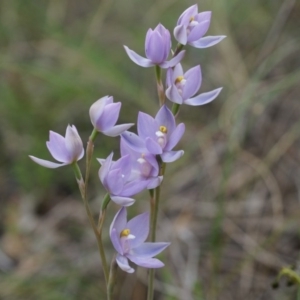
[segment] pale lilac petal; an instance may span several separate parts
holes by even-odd
[[[173,151],[163,152],[165,153],[161,154],[161,158],[163,162],[168,163],[173,162],[180,158],[184,153],[183,149],[178,151]]]
[[[167,247],[171,244],[170,243],[160,242],[150,243],[152,242],[145,242],[147,243],[143,243],[136,247],[132,247],[132,251],[131,254],[136,256],[140,258],[142,257],[145,258],[150,258],[155,256],[160,253]]]
[[[112,228],[112,230],[110,232],[110,238],[113,245],[116,251],[122,255],[124,254],[123,251],[120,241],[120,233],[117,232],[116,228]]]
[[[184,74],[183,69],[181,64],[179,63],[177,64],[176,65],[173,70],[173,77],[172,75],[173,79],[172,77],[173,82],[172,83],[174,84],[177,77],[185,75]]]
[[[115,202],[117,204],[124,207],[131,206],[135,201],[135,199],[127,197],[119,196],[109,195],[111,196],[111,200]]]
[[[99,177],[102,183],[104,182],[107,175],[110,169],[112,161],[113,155],[113,151],[106,159],[102,164],[102,165],[99,171]]]
[[[29,155],[29,156],[33,161],[42,166],[48,168],[56,168],[61,167],[69,164],[67,163],[60,163],[60,164],[45,160]]]
[[[145,67],[150,67],[155,65],[152,61],[139,55],[135,52],[127,47],[128,46],[124,46],[126,52],[130,59],[135,63],[140,66]]]
[[[172,85],[168,87],[166,91],[166,96],[169,100],[173,102],[181,105],[183,102],[182,96],[180,94],[176,86],[174,85]]]
[[[159,166],[157,160],[155,156],[149,153],[145,154],[144,153],[144,158],[152,167],[152,171],[150,175],[156,177],[158,175],[159,171]]]
[[[181,24],[186,25],[188,25],[192,16],[193,18],[198,12],[198,8],[197,4],[195,4],[185,10],[180,16],[178,20],[177,25]]]
[[[127,258],[136,264],[143,267],[148,268],[160,268],[164,266],[164,264],[159,260],[155,258],[149,258],[137,257],[133,255],[127,255]]]
[[[70,157],[70,163],[71,163],[80,159],[83,157],[84,150],[82,141],[79,135],[75,126],[73,124],[72,126],[68,125],[66,131],[65,140],[66,148],[69,153]]]
[[[195,26],[193,27],[190,33],[187,38],[188,43],[199,40],[199,39],[205,35],[209,28],[210,24],[210,20],[206,20],[201,22]]]
[[[124,178],[126,178],[130,176],[131,168],[131,159],[129,155],[125,155],[123,156],[115,162],[113,164],[112,169],[120,169],[122,170],[122,174]]]
[[[91,121],[91,122],[95,128],[96,127],[96,123],[97,121],[101,116],[104,110],[104,108],[108,101],[113,101],[113,97],[105,96],[98,100],[95,103],[94,102],[90,108],[89,113]]]
[[[118,119],[120,110],[121,108],[121,102],[116,102],[118,103],[114,103],[108,104],[104,107],[103,112],[101,116],[101,118],[98,118],[95,128],[99,131],[104,131],[109,129],[115,125]]]
[[[186,45],[187,41],[187,29],[186,25],[179,25],[175,27],[173,32],[174,34],[175,39],[181,44],[184,45]]]
[[[139,112],[138,117],[138,134],[141,139],[145,140],[147,137],[156,138],[155,132],[159,129],[159,127],[157,123],[153,117],[145,113],[141,112]]]
[[[121,195],[125,197],[129,197],[138,193],[147,188],[147,182],[144,180],[139,179],[137,180],[126,183],[122,191]]]
[[[163,152],[161,147],[156,141],[151,138],[146,138],[145,143],[147,149],[150,153],[154,155],[161,154]]]
[[[173,70],[172,68],[168,68],[166,72],[166,87],[168,87],[172,85],[173,83]]]
[[[147,58],[151,60],[153,63],[158,64],[159,64],[164,61],[164,54],[166,54],[162,51],[164,50],[163,46],[165,42],[162,36],[158,31],[154,30],[151,34],[148,40],[145,50]]]
[[[147,151],[144,141],[137,135],[131,132],[127,131],[123,132],[125,133],[122,133],[121,137],[127,144],[130,147],[134,150],[141,153]]]
[[[180,123],[177,127],[172,133],[169,138],[168,141],[167,145],[166,145],[164,150],[166,151],[170,151],[171,150],[175,147],[182,137],[185,131],[185,127],[184,123]]]
[[[195,15],[194,19],[198,22],[210,21],[211,19],[212,12],[210,11],[206,11],[199,13],[196,15]]]
[[[185,54],[185,50],[183,50],[180,52],[174,57],[169,61],[164,62],[158,65],[162,68],[165,69],[172,67],[173,67],[181,61]]]
[[[159,176],[154,178],[148,179],[148,182],[147,189],[154,189],[160,185],[163,179],[163,176]]]
[[[46,144],[49,151],[53,157],[55,159],[60,162],[69,163],[70,161],[70,155],[66,147],[65,142],[65,138],[56,132],[50,131],[49,134],[49,140]]]
[[[133,273],[134,271],[134,269],[129,266],[128,259],[125,257],[119,254],[118,254],[116,258],[116,261],[119,267],[124,271],[128,273]]]
[[[104,182],[103,183],[107,189],[109,193],[116,195],[119,195],[121,192],[123,188],[124,183],[124,180],[122,176],[122,171],[121,169],[117,169],[115,170],[111,170],[106,177]]]
[[[131,249],[132,248],[134,248],[138,246],[144,242],[147,238],[149,233],[149,214],[150,213],[146,212],[135,217],[128,222],[126,226],[130,230],[130,234],[134,235],[135,239],[130,240]]]
[[[186,82],[183,88],[182,98],[185,99],[185,100],[190,98],[196,94],[200,87],[202,82],[201,68],[200,65],[199,65],[189,69],[184,75],[185,80],[186,78]]]
[[[123,206],[117,213],[114,218],[110,226],[110,235],[112,234],[112,230],[115,229],[118,237],[119,235],[120,237],[120,233],[125,229],[126,229],[127,219],[127,212],[125,208]]]
[[[125,124],[117,125],[113,127],[112,127],[107,130],[103,130],[102,133],[108,136],[113,137],[119,136],[121,134],[127,130],[135,124],[133,123],[129,123]]]
[[[206,104],[212,101],[218,96],[222,89],[223,88],[219,88],[212,91],[200,94],[195,97],[189,99],[183,102],[185,103],[185,104],[193,106],[198,106]]]
[[[201,38],[197,41],[196,41],[189,43],[192,46],[196,48],[207,48],[213,46],[217,44],[225,38],[227,36],[208,36]]]
[[[168,131],[168,135],[174,131],[176,127],[175,120],[175,119],[170,109],[165,105],[163,105],[158,112],[155,117],[155,119],[157,122],[159,126],[164,126],[166,127]]]

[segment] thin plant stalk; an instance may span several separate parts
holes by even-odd
[[[160,189],[161,185],[160,185],[154,189],[154,199],[153,197],[153,192],[152,194],[150,193],[152,196],[150,199],[150,240],[151,242],[155,242],[156,238],[156,234],[157,220],[159,208],[160,193]],[[154,281],[155,269],[150,269],[148,275],[148,287],[147,300],[153,300],[154,292]],[[159,176],[164,175],[165,169],[165,163],[161,162],[160,163],[160,172]]]
[[[115,285],[116,279],[117,270],[118,266],[116,260],[116,255],[114,255],[113,259],[112,259],[110,268],[108,284],[107,285],[107,300],[113,300],[113,290]]]

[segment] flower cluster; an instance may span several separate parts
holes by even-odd
[[[177,47],[172,51],[171,34],[162,24],[158,24],[154,30],[148,29],[145,40],[145,58],[125,46],[124,47],[130,59],[141,67],[156,67],[158,94],[161,106],[154,117],[144,112],[139,112],[137,120],[137,134],[127,130],[135,124],[131,123],[115,125],[118,120],[121,107],[121,102],[114,103],[112,95],[103,97],[91,105],[89,112],[91,122],[93,126],[93,131],[89,139],[86,153],[87,159],[86,174],[88,174],[93,150],[93,141],[99,133],[112,137],[120,136],[120,151],[121,157],[114,161],[112,152],[106,158],[97,159],[100,164],[99,173],[99,179],[107,193],[107,198],[121,207],[112,221],[109,232],[111,241],[117,253],[115,261],[122,270],[129,273],[135,272],[127,260],[129,260],[137,265],[148,268],[161,268],[164,264],[154,257],[170,244],[155,242],[153,237],[151,242],[145,242],[149,233],[149,225],[151,221],[151,231],[155,226],[156,212],[152,210],[150,219],[149,213],[140,214],[127,222],[127,208],[135,202],[134,196],[144,190],[149,190],[153,198],[153,190],[157,189],[163,181],[164,171],[166,164],[176,161],[184,154],[184,150],[175,150],[185,131],[184,123],[177,124],[176,119],[179,107],[183,104],[198,106],[206,104],[214,100],[219,94],[222,88],[218,88],[208,92],[197,94],[201,86],[202,76],[200,65],[195,66],[184,72],[181,63],[185,53],[184,46],[188,45],[198,48],[206,48],[214,45],[222,40],[224,36],[204,36],[208,30],[211,19],[211,12],[204,12],[198,13],[198,5],[193,5],[181,14],[174,29],[174,36],[178,43]],[[88,208],[85,189],[87,185],[82,176],[77,163],[84,155],[83,144],[75,126],[67,125],[65,137],[51,131],[49,140],[46,144],[50,153],[59,163],[53,162],[30,156],[33,161],[47,168],[56,168],[67,165],[72,165],[81,188],[82,196],[92,225],[97,238],[101,238],[102,222],[107,203],[103,204],[98,226],[95,225]],[[166,69],[165,89],[161,77],[161,69]],[[165,102],[165,97],[170,100],[169,104]],[[167,106],[172,104],[172,110]]]

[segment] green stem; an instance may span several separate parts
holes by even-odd
[[[95,139],[98,134],[98,131],[94,128],[91,134],[87,143],[86,152],[86,164],[85,183],[85,198],[87,198],[87,189],[89,177],[92,158],[94,147],[94,143]]]
[[[113,260],[112,258],[110,269],[109,276],[109,280],[107,286],[107,300],[112,300],[113,295],[113,291],[115,284],[116,280],[117,266],[118,268],[116,261],[116,255],[114,255]]]
[[[179,43],[178,43],[174,52],[173,57],[174,57],[183,49],[184,45],[183,45]]]
[[[172,112],[175,117],[176,117],[179,111],[181,105],[176,103],[173,103],[172,108]]]
[[[151,242],[155,242],[156,238],[156,230],[158,213],[159,209],[160,191],[160,186],[159,186],[155,189],[154,194],[154,198],[153,196],[153,192],[151,193],[150,191],[150,197],[151,195],[150,202],[150,240]],[[155,269],[151,269],[149,270],[148,279],[148,289],[147,300],[153,300],[154,292],[154,281]],[[160,174],[158,175],[164,175],[166,166],[166,164],[162,162],[160,162]]]
[[[160,106],[162,106],[165,102],[165,93],[164,88],[161,77],[161,69],[157,64],[155,67],[156,80],[157,84],[157,90]]]

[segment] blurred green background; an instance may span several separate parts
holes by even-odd
[[[300,232],[300,120],[299,96],[300,92],[300,2],[295,0],[204,0],[198,3],[199,11],[212,10],[213,16],[208,35],[227,35],[226,39],[214,47],[201,50],[188,47],[183,64],[185,69],[201,64],[203,76],[202,93],[223,86],[223,91],[213,103],[202,107],[183,107],[177,121],[186,123],[186,134],[177,149],[185,149],[185,156],[168,167],[163,186],[158,236],[159,241],[171,241],[172,245],[160,257],[167,265],[156,273],[156,300],[275,299],[300,299],[296,285],[289,287],[284,279],[276,290],[270,288],[280,269],[288,264],[299,268]],[[0,299],[18,300],[105,299],[105,286],[95,239],[89,226],[71,168],[49,170],[36,165],[28,158],[28,154],[47,159],[51,159],[45,145],[50,129],[64,135],[67,124],[75,124],[85,143],[92,130],[88,114],[91,104],[105,95],[113,95],[115,100],[123,103],[119,123],[135,122],[139,110],[155,115],[158,107],[153,69],[144,69],[132,64],[121,45],[126,45],[143,55],[145,32],[160,22],[172,32],[180,13],[195,2],[170,0],[149,1],[125,0],[100,1],[92,0],[1,0],[0,5],[0,220]],[[115,300],[145,299],[147,272],[139,268],[135,274],[129,275],[119,271]],[[91,205],[96,219],[104,192],[97,175],[99,165],[95,162],[92,171],[90,190]],[[118,155],[118,139],[102,137],[96,141],[95,157],[106,157],[112,150]],[[137,195],[137,202],[129,211],[130,217],[148,209],[148,193]],[[106,223],[106,229],[118,207],[112,204]],[[106,231],[104,238],[108,253],[112,256],[112,248]]]

